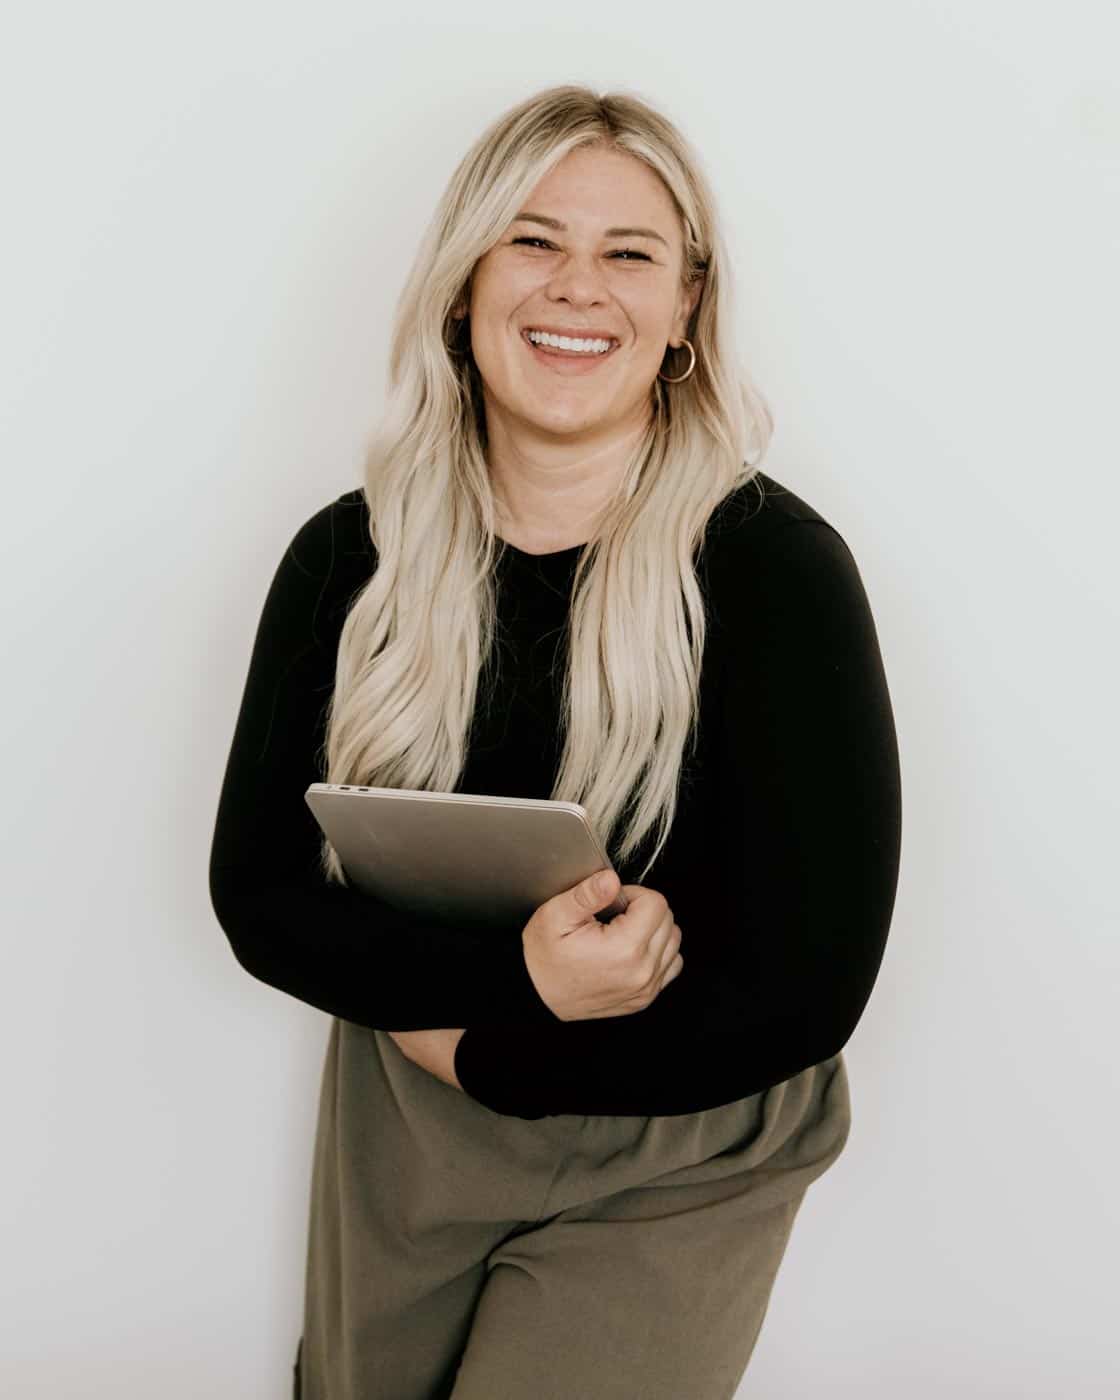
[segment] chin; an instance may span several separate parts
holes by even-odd
[[[543,415],[538,412],[530,412],[523,415],[524,420],[539,431],[561,436],[569,435],[605,427],[609,420],[602,416],[575,413],[569,414]]]

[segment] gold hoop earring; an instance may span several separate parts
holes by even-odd
[[[686,339],[682,339],[682,344],[688,347],[691,359],[688,370],[682,375],[674,378],[666,377],[659,371],[657,377],[668,383],[679,383],[687,380],[694,370],[696,362],[696,356],[691,342]]]

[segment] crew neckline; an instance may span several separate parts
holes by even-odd
[[[504,551],[523,560],[532,561],[562,560],[576,555],[585,548],[587,542],[581,543],[558,550],[535,554],[523,550],[500,536],[495,536]]]

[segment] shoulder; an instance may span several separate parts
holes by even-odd
[[[368,571],[376,556],[368,528],[369,512],[362,488],[354,488],[343,493],[321,507],[303,522],[294,533],[288,548],[288,559],[298,568],[320,580],[328,579],[338,572]]]
[[[737,578],[814,563],[826,568],[830,559],[855,563],[841,534],[817,509],[776,479],[759,470],[749,481],[729,494],[715,507],[705,533],[702,556],[711,576]],[[287,559],[299,570],[321,581],[342,577],[360,581],[368,578],[376,563],[376,551],[371,538],[368,504],[362,487],[343,492],[319,508],[297,528],[288,547]]]
[[[769,475],[758,471],[752,479],[728,495],[713,512],[705,538],[705,556],[713,573],[742,578],[818,560],[822,569],[835,560],[854,561],[842,533],[811,504]]]
[[[711,611],[715,621],[739,626],[746,610],[767,615],[774,621],[808,610],[824,615],[840,607],[865,611],[868,604],[856,561],[842,533],[811,504],[774,479],[761,472],[722,501],[711,521],[705,545]]]
[[[759,471],[747,482],[730,493],[716,508],[709,525],[710,543],[706,546],[711,552],[729,556],[761,548],[773,537],[795,525],[809,524],[826,526],[828,530],[838,533],[829,521],[808,502],[771,476]]]
[[[356,488],[335,497],[306,518],[293,534],[278,567],[273,585],[278,607],[310,616],[310,630],[318,643],[335,645],[337,634],[357,593],[367,584],[376,565],[376,555],[368,529],[368,511],[363,490]]]

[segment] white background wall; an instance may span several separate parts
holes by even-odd
[[[740,1397],[762,1400],[1100,1397],[1120,1389],[1116,1328],[1118,820],[1117,366],[1120,134],[1115,12],[1104,2],[780,0],[718,8],[677,4],[427,5],[390,19],[367,4],[198,3],[173,8],[109,0],[97,6],[40,3],[7,25],[0,70],[3,522],[4,1119],[0,1389],[11,1397],[287,1400],[300,1325],[307,1198],[325,1015],[252,979],[237,965],[207,901],[207,863],[217,796],[263,595],[287,541],[309,514],[353,485],[383,391],[389,318],[418,237],[454,165],[485,123],[530,92],[562,80],[635,90],[668,112],[700,148],[730,224],[750,364],[778,419],[765,469],[816,506],[849,540],[873,604],[895,707],[905,784],[903,865],[890,943],[871,1003],[847,1050],[855,1123],[845,1154],[805,1200]]]

